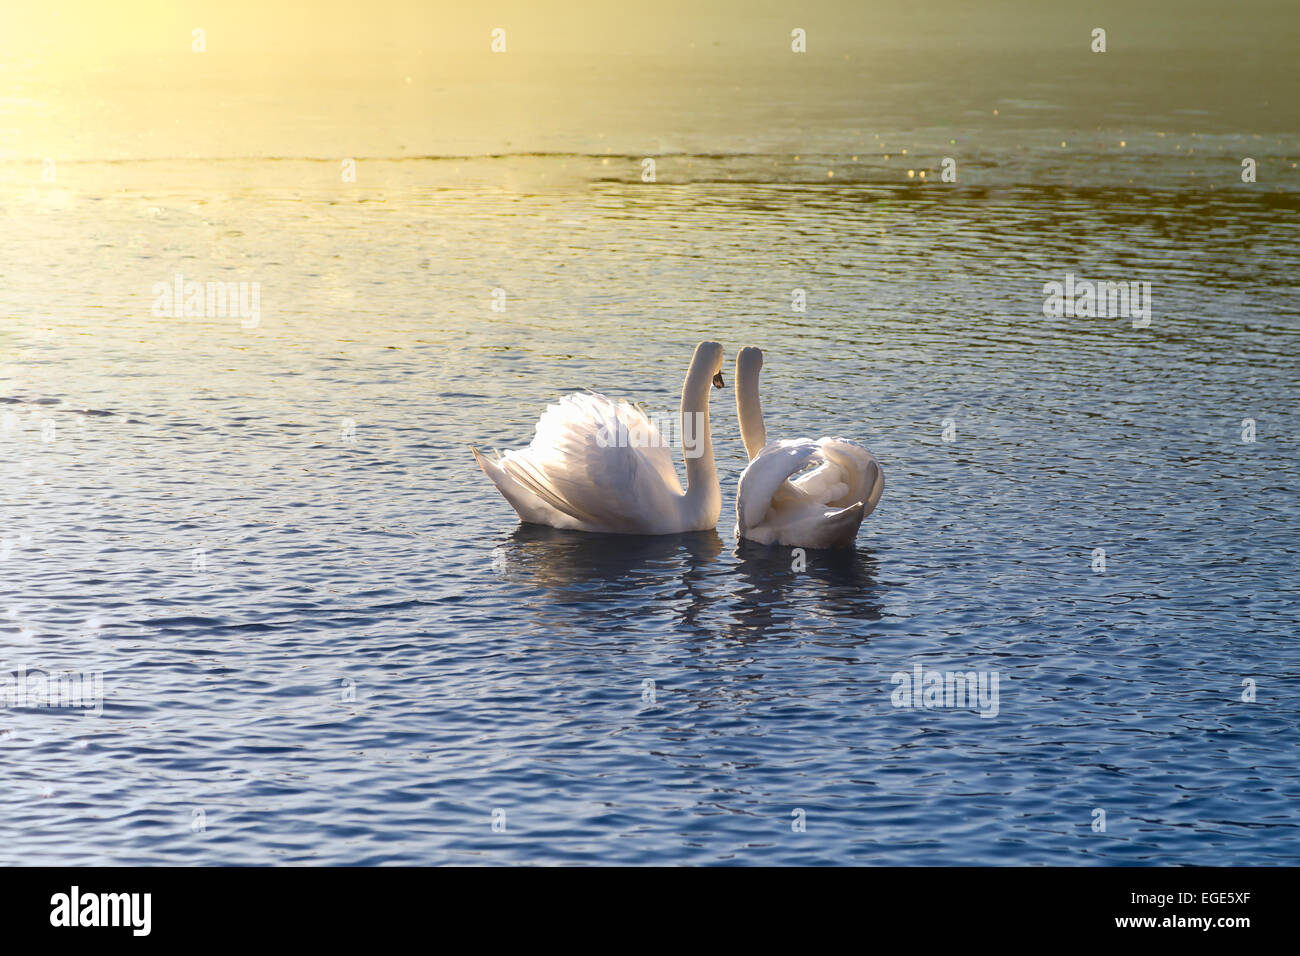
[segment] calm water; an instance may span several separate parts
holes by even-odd
[[[337,160],[86,162],[63,167],[57,184],[10,184],[0,211],[3,585],[0,638],[6,668],[104,672],[103,716],[17,707],[0,715],[0,863],[1300,863],[1300,654],[1297,650],[1297,198],[1291,139],[1095,135],[1064,164],[1050,123],[1008,145],[985,141],[956,186],[936,183],[945,130],[890,135],[893,146],[926,141],[924,161],[877,149],[669,155],[645,185],[638,155],[531,155],[363,161],[356,185],[342,185]],[[886,469],[886,494],[849,555],[810,554],[799,572],[788,549],[738,548],[732,537],[735,481],[744,463],[730,388],[712,396],[725,506],[717,533],[632,540],[523,527],[476,467],[467,446],[521,447],[548,400],[588,386],[670,413],[695,342],[763,346],[769,436],[841,434],[867,442]],[[1044,318],[1042,285],[1066,276],[1152,283],[1151,327],[1122,318]],[[999,713],[892,707],[893,673],[918,666],[999,674]],[[154,317],[153,287],[179,273],[192,280],[260,282],[258,327],[228,316]],[[1256,151],[1270,181],[1248,188],[1236,180],[1243,149]]]

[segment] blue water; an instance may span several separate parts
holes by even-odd
[[[50,193],[7,207],[3,391],[3,596],[0,632],[6,668],[103,673],[104,713],[14,707],[0,714],[0,863],[490,863],[1275,864],[1300,862],[1300,652],[1297,648],[1297,240],[1295,191],[1189,188],[1170,173],[1160,185],[1034,184],[991,163],[984,185],[948,189],[841,163],[843,185],[786,157],[694,158],[692,175],[644,185],[637,161],[561,156],[377,164],[352,194],[312,181],[320,164],[250,161],[199,196],[189,185],[214,169],[166,162],[119,188]],[[765,349],[763,394],[770,438],[840,434],[867,443],[886,471],[886,492],[851,553],[794,555],[733,540],[735,482],[744,463],[730,387],[712,398],[725,508],[717,532],[639,540],[523,527],[476,467],[467,447],[522,447],[547,401],[587,386],[670,413],[695,342]],[[1151,327],[1122,318],[1044,318],[1042,285],[1067,275],[1152,283]],[[261,320],[152,316],[153,285],[174,275],[261,282]],[[892,675],[915,668],[998,674],[998,712],[894,707]],[[793,288],[807,290],[807,312],[791,311]]]

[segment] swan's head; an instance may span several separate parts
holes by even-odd
[[[737,354],[736,363],[736,370],[737,378],[755,376],[763,366],[763,354],[760,348],[750,346],[742,348]]]
[[[703,368],[712,378],[712,383],[715,388],[724,388],[724,382],[722,376],[722,368],[724,356],[722,344],[711,341],[704,341],[697,345],[692,363],[694,367]]]

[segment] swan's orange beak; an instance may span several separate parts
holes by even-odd
[[[724,388],[725,385],[721,371],[715,374],[712,380],[713,387],[718,388]]]

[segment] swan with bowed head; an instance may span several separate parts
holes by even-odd
[[[883,473],[873,454],[862,444],[844,438],[798,439],[768,443],[758,391],[763,355],[758,348],[746,347],[737,354],[735,390],[741,434],[750,461],[738,483],[736,536],[761,543],[810,548],[851,547],[864,518],[874,510],[885,487]]]
[[[595,393],[567,395],[546,409],[538,422],[534,438],[527,448],[489,457],[473,449],[477,463],[524,522],[582,531],[633,534],[670,534],[714,529],[720,516],[721,500],[708,416],[710,387],[722,388],[722,345],[708,341],[698,344],[682,387],[681,418],[687,487],[682,489],[671,452],[656,426],[640,407]]]

